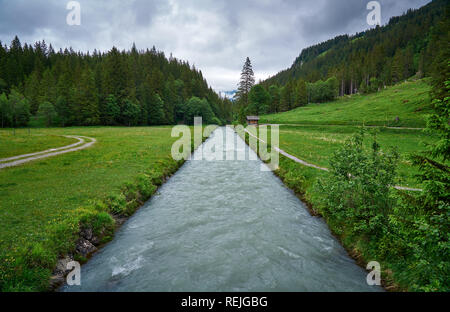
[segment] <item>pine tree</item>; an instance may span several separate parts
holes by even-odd
[[[112,94],[109,94],[106,99],[102,118],[103,120],[103,124],[106,125],[115,125],[118,123],[120,116],[120,106],[118,105],[116,97]]]
[[[1,127],[3,128],[6,126],[11,124],[11,112],[12,114],[10,107],[8,100],[8,99],[5,93],[1,93],[3,94],[0,94],[0,109]]]
[[[81,78],[80,84],[78,88],[78,95],[77,99],[79,116],[78,117],[80,124],[87,125],[95,125],[99,124],[100,118],[98,96],[94,77],[94,73],[88,68],[83,71]]]
[[[237,102],[238,103],[243,106],[246,107],[248,106],[249,102],[248,96],[251,89],[254,86],[255,82],[254,73],[252,67],[250,59],[247,57],[244,65],[242,70],[240,82],[238,86],[238,89],[236,94],[236,98],[235,98]]]
[[[14,88],[9,95],[9,107],[11,111],[11,120],[13,128],[17,127],[26,126],[28,123],[31,115],[30,112],[30,108],[29,101],[19,92]]]
[[[273,85],[269,87],[269,93],[271,97],[271,103],[269,107],[269,111],[272,113],[274,113],[279,112],[280,108],[280,90],[278,86],[277,85]]]
[[[305,81],[302,79],[300,79],[297,84],[296,93],[295,99],[296,107],[306,105],[308,102],[307,86]]]
[[[50,102],[46,101],[42,103],[41,103],[38,110],[38,116],[39,116],[44,119],[45,123],[47,127],[52,126],[57,115],[57,113],[54,107]]]
[[[161,125],[165,123],[164,103],[160,96],[158,94],[154,94],[151,98],[151,101],[148,109],[149,119],[151,125]]]
[[[168,60],[163,53],[155,50],[138,51],[134,45],[130,51],[121,52],[113,47],[108,53],[98,53],[95,49],[93,54],[76,52],[71,48],[56,52],[43,41],[31,45],[25,44],[23,48],[17,36],[8,48],[0,43],[0,95],[4,92],[7,97],[15,87],[17,93],[23,93],[30,104],[31,114],[37,114],[40,103],[47,102],[54,103],[54,107],[58,114],[60,126],[101,124],[106,125],[129,124],[172,124],[185,119],[186,102],[195,94],[208,105],[202,105],[205,116],[212,112],[210,120],[216,116],[223,121],[231,119],[231,105],[226,105],[207,84],[201,72],[190,66],[188,62],[180,61],[172,57]],[[14,120],[6,116],[13,116],[5,106],[2,110],[3,125],[14,126]],[[139,115],[137,123],[135,117],[137,110]]]

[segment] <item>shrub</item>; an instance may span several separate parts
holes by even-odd
[[[399,156],[396,150],[392,150],[386,153],[382,152],[375,137],[370,151],[364,148],[364,134],[360,133],[348,140],[341,149],[335,152],[330,162],[331,167],[329,176],[324,179],[319,179],[317,186],[322,195],[320,205],[324,215],[328,216],[338,223],[348,227],[349,234],[362,235],[366,237],[381,237],[384,232],[388,231],[388,215],[392,210],[396,199],[392,195],[391,186],[395,183],[397,165]]]

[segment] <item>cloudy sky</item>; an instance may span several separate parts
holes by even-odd
[[[67,26],[66,17],[69,12],[66,8],[67,0],[0,0],[0,40],[9,45],[16,33],[24,44],[44,39],[56,49],[72,46],[75,50],[90,51],[95,49],[106,51],[115,46],[121,49],[129,49],[134,41],[138,49],[151,48],[154,44],[157,49],[189,62],[202,70],[205,77],[216,91],[235,90],[245,57],[249,56],[252,61],[257,80],[262,79],[290,66],[303,48],[345,33],[352,34],[370,28],[366,21],[368,0],[186,0],[79,0],[81,7],[81,26]],[[382,23],[386,23],[391,16],[400,15],[409,8],[418,8],[431,0],[380,0]]]

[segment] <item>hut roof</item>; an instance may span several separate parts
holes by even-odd
[[[257,116],[248,116],[246,117],[250,122],[250,120],[255,121],[259,121],[260,118]]]

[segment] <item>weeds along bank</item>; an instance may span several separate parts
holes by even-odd
[[[360,131],[361,127],[351,126],[326,126],[302,125],[300,126],[281,126],[279,130],[281,146],[285,151],[301,159],[316,165],[327,168],[331,166],[330,161],[334,153],[349,139],[356,133]],[[398,175],[398,179],[397,184],[406,187],[421,188],[422,186],[416,177],[419,172],[418,167],[414,166],[410,160],[409,155],[425,147],[425,144],[430,144],[435,143],[436,138],[420,130],[379,128],[366,128],[367,132],[376,134],[377,141],[384,149],[393,146],[397,146],[400,157],[397,169]],[[364,145],[366,148],[370,148],[371,144],[370,140],[365,140]]]
[[[279,169],[274,172],[297,196],[307,204],[312,214],[324,218],[331,230],[354,259],[363,267],[370,261],[376,261],[381,264],[383,285],[387,290],[404,291],[446,291],[450,289],[448,280],[449,272],[448,255],[442,247],[447,231],[438,225],[441,223],[430,223],[425,212],[420,210],[414,193],[396,190],[389,186],[396,182],[399,154],[394,150],[385,149],[380,154],[380,145],[367,135],[361,136],[357,134],[344,142],[331,158],[330,173],[303,166],[280,154]],[[241,131],[240,135],[250,144],[248,136]],[[348,177],[348,172],[352,172],[353,178]],[[251,147],[256,151],[255,146]]]
[[[33,134],[42,138],[47,136],[76,134],[97,138],[97,144],[88,149],[26,164],[22,166],[0,170],[0,291],[44,291],[56,286],[63,281],[65,267],[57,261],[73,259],[82,262],[86,261],[90,254],[112,239],[115,229],[119,226],[156,192],[157,188],[181,166],[184,161],[174,161],[171,156],[171,146],[178,138],[171,138],[172,127],[113,128],[99,127],[86,128],[44,129],[34,130]],[[24,149],[33,150],[33,143]]]

